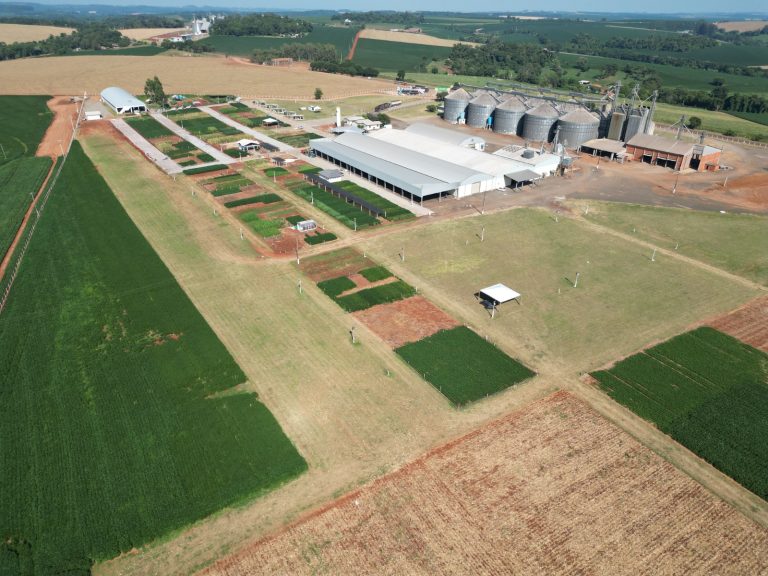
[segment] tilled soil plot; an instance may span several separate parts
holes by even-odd
[[[750,521],[567,392],[559,392],[433,451],[411,464],[338,501],[206,570],[207,575],[302,574],[575,574],[638,575],[765,574],[768,569],[768,531]]]
[[[749,345],[768,353],[768,296],[763,296],[732,312],[713,321],[709,325],[714,328],[732,336]]]
[[[397,348],[405,344],[423,339],[441,330],[456,327],[459,323],[432,303],[420,296],[414,296],[409,298],[395,302],[377,305],[371,308],[353,313],[356,317],[393,348]]]

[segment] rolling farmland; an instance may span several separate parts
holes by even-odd
[[[419,70],[421,65],[428,64],[434,60],[443,60],[450,54],[451,48],[443,46],[431,46],[427,45],[360,38],[353,60],[357,65],[373,67],[383,71],[407,70],[407,72]]]
[[[681,335],[621,361],[611,368],[591,374],[610,396],[640,416],[654,423],[664,432],[764,499],[768,499],[768,422],[764,417],[768,410],[768,355],[711,328],[704,327]]]
[[[0,407],[0,488],[0,532],[5,536],[0,551],[0,573],[87,574],[92,561],[110,558],[227,507],[260,494],[300,474],[307,466],[267,408],[252,393],[232,390],[246,377],[137,229],[80,147],[75,143],[38,228],[0,322],[0,363],[4,385]]]
[[[255,49],[265,50],[278,48],[286,44],[307,43],[333,44],[340,55],[346,55],[357,31],[353,28],[317,26],[313,31],[299,38],[285,38],[262,36],[212,36],[201,41],[213,48],[217,52],[233,55],[250,57]]]
[[[74,31],[74,28],[43,25],[21,24],[0,23],[0,42],[8,44],[16,42],[24,42],[42,40],[46,39],[52,35],[68,34]]]
[[[0,96],[0,124],[4,128],[0,132],[0,140],[4,153],[0,159],[0,165],[22,156],[33,156],[53,117],[46,104],[50,96]]]
[[[768,531],[740,515],[684,474],[572,396],[561,392],[525,407],[436,450],[397,471],[303,517],[288,528],[259,541],[203,572],[207,576],[239,576],[263,574],[523,574],[534,575],[607,574],[618,576],[644,574],[737,575],[762,573],[768,565]]]
[[[16,232],[30,203],[32,195],[36,194],[46,177],[51,167],[52,161],[47,157],[33,158],[20,158],[5,164],[0,164],[0,261],[9,248]]]

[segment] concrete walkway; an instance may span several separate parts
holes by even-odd
[[[182,172],[183,168],[150,143],[127,123],[121,118],[111,120],[112,124],[135,146],[144,153],[147,158],[159,166],[159,168],[169,175],[178,174]]]
[[[161,124],[183,139],[191,143],[204,152],[215,158],[216,163],[227,164],[231,164],[237,162],[238,160],[229,156],[195,136],[171,120],[159,113],[152,113],[151,116]]]
[[[242,124],[223,114],[207,106],[200,106],[199,109],[225,124],[238,130],[258,140],[269,144],[276,147],[281,152],[288,152],[295,153],[297,149]]]

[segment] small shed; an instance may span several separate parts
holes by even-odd
[[[341,170],[337,169],[328,169],[322,170],[316,175],[322,179],[328,182],[338,182],[344,178],[344,174]]]
[[[305,220],[297,223],[295,228],[299,231],[304,232],[309,232],[317,229],[317,223],[313,220]]]
[[[474,295],[483,305],[487,309],[491,311],[491,317],[493,318],[495,314],[496,308],[502,304],[515,300],[520,304],[521,294],[515,291],[503,284],[499,283],[482,289]]]
[[[98,110],[90,110],[85,112],[85,121],[99,120],[103,118],[102,113]]]
[[[279,124],[279,121],[273,118],[270,117],[263,119],[262,124],[264,126],[274,126]]]
[[[242,139],[236,142],[238,147],[241,152],[248,152],[253,150],[257,150],[261,147],[258,141],[246,139]]]

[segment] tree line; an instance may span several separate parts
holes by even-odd
[[[365,12],[345,12],[334,14],[330,19],[334,21],[344,21],[348,19],[355,23],[375,23],[373,22],[398,24],[407,27],[419,25],[425,23],[425,18],[423,14],[414,12],[376,11],[369,11]]]
[[[371,67],[365,67],[348,60],[345,60],[340,63],[336,61],[312,61],[309,68],[314,71],[342,74],[353,76],[375,77],[379,75],[379,71]]]
[[[218,19],[212,24],[210,32],[213,35],[238,36],[288,36],[301,35],[311,32],[313,28],[312,24],[308,21],[281,16],[269,13],[262,13],[258,14],[230,15],[225,18]]]
[[[10,44],[0,43],[0,60],[9,60],[33,56],[52,55],[62,55],[71,53],[77,50],[99,50],[103,48],[126,47],[131,44],[130,39],[124,36],[118,31],[103,23],[88,23],[82,25],[70,34],[62,34],[58,36],[50,36],[45,40],[26,42],[17,42]]]
[[[546,67],[556,60],[553,52],[534,44],[513,44],[494,39],[481,46],[473,47],[466,44],[457,44],[452,47],[447,63],[454,74],[478,76],[488,76],[504,78],[509,78],[510,71],[514,70],[517,79],[523,82],[538,83]]]
[[[299,61],[310,61],[331,62],[338,61],[340,58],[335,46],[333,44],[311,43],[289,43],[277,48],[269,49],[255,49],[252,54],[251,59],[252,62],[263,63],[275,58],[289,57]]]
[[[34,25],[42,25],[77,28],[88,23],[100,23],[116,29],[157,28],[181,28],[185,26],[185,19],[181,16],[170,16],[143,14],[111,16],[103,18],[54,17],[50,18],[40,17],[8,17],[0,18],[0,22],[4,23]]]

